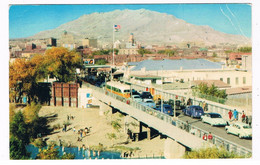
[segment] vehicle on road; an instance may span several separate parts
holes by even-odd
[[[106,90],[115,94],[121,96],[125,98],[129,98],[130,96],[130,86],[126,84],[123,84],[119,82],[107,82],[106,85]]]
[[[204,116],[204,112],[202,107],[194,105],[190,106],[189,106],[182,110],[183,114],[186,115],[187,115],[193,118],[200,118],[203,114]]]
[[[134,89],[133,88],[131,94],[134,95],[139,95],[140,97],[140,93]]]
[[[224,120],[220,114],[216,113],[205,113],[203,114],[205,115],[201,116],[202,122],[210,124],[212,126],[225,126],[227,125],[227,121]]]
[[[171,106],[172,105],[164,104],[163,105],[163,113],[167,114],[168,115],[173,116],[173,110]],[[156,110],[161,112],[161,106],[157,106],[159,107],[155,108]]]
[[[150,92],[145,91],[141,93],[140,97],[143,99],[153,99],[153,97]]]
[[[225,127],[226,133],[228,134],[232,134],[238,136],[240,138],[252,138],[252,127],[247,124],[239,122],[235,122],[231,124],[230,125]]]
[[[183,103],[179,100],[175,100],[175,108],[178,110],[184,109],[185,107],[184,103]],[[168,104],[172,106],[174,109],[174,100],[170,99],[169,98]]]
[[[142,98],[138,95],[132,95],[132,100],[136,102],[142,102]]]
[[[143,101],[139,103],[145,106],[151,107],[152,108],[156,108],[156,106],[155,102],[151,99],[146,99]]]

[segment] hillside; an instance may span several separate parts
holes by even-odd
[[[117,32],[115,36],[115,40],[128,40],[129,34],[134,32],[135,39],[142,43],[164,44],[165,43],[170,44],[190,42],[201,43],[208,45],[224,43],[235,44],[250,44],[250,39],[243,36],[223,33],[215,30],[208,26],[199,26],[188,23],[171,15],[143,9],[138,10],[117,10],[105,13],[93,13],[88,15],[84,15],[73,21],[64,24],[52,30],[43,31],[29,38],[46,38],[51,37],[60,38],[63,31],[65,30],[74,35],[78,39],[88,37],[97,38],[100,43],[112,43],[112,33],[113,25],[117,24],[121,26],[120,32]]]

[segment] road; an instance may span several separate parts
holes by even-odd
[[[188,121],[189,123],[190,124],[199,128],[206,131],[210,132],[214,135],[216,135],[230,141],[234,143],[242,146],[249,149],[252,149],[252,140],[250,139],[239,139],[238,136],[233,135],[231,134],[227,134],[224,128],[225,127],[217,127],[215,126],[213,127],[208,124],[202,122],[198,119],[194,119],[188,116],[183,116],[185,115],[181,114],[178,116],[179,120],[184,121]]]

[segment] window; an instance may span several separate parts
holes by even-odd
[[[227,78],[227,84],[230,84],[230,78]]]
[[[235,78],[236,84],[237,86],[239,83],[239,78],[237,77]]]
[[[246,77],[243,77],[243,84],[246,84]]]
[[[223,78],[220,78],[220,81],[223,81]]]

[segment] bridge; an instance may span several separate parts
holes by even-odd
[[[185,148],[196,149],[200,148],[204,146],[212,146],[213,144],[217,146],[224,146],[229,152],[233,151],[239,154],[244,155],[250,153],[252,153],[251,149],[241,146],[235,143],[216,135],[213,135],[213,141],[212,143],[202,140],[202,137],[204,133],[208,134],[210,132],[203,130],[196,126],[192,126],[192,129],[197,133],[192,133],[183,129],[185,122],[176,118],[172,118],[172,117],[160,112],[148,107],[142,105],[138,103],[133,101],[127,102],[125,98],[119,96],[105,90],[101,88],[88,84],[86,84],[88,88],[91,88],[93,96],[102,102],[128,115],[144,124],[148,126],[148,136],[149,138],[150,128],[152,128],[158,131],[162,134],[165,135],[174,141],[183,146],[185,146]],[[220,107],[216,110],[220,111]]]

